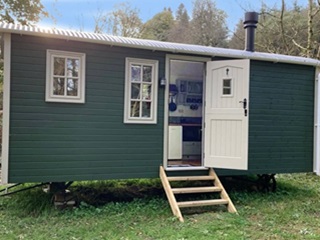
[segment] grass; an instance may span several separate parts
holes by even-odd
[[[277,176],[278,188],[275,193],[262,193],[252,190],[251,186],[243,183],[231,186],[230,195],[240,215],[227,213],[224,208],[194,209],[190,211],[183,211],[185,222],[181,223],[173,216],[158,180],[134,180],[123,182],[115,181],[83,183],[78,183],[72,186],[72,190],[77,193],[81,202],[78,208],[71,210],[57,211],[50,204],[51,197],[38,188],[7,197],[0,197],[0,239],[88,239],[92,240],[107,239],[141,239],[146,240],[161,239],[188,240],[195,239],[199,240],[204,239],[320,239],[320,178],[311,174],[294,174]]]

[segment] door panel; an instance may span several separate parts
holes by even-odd
[[[204,155],[204,162],[205,166],[210,167],[247,170],[248,164],[248,118],[249,110],[248,106],[249,92],[249,72],[250,60],[229,60],[226,61],[207,62],[207,73],[205,99],[205,132]]]
[[[182,126],[169,126],[168,143],[168,159],[181,159],[182,157]]]

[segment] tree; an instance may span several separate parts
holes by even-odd
[[[268,9],[267,6],[262,6],[261,11],[259,22],[257,30],[256,46],[258,51],[264,51],[274,53],[305,56],[305,55],[301,50],[294,42],[304,45],[307,43],[307,36],[308,32],[307,27],[307,13],[306,9],[300,6],[295,3],[292,8],[288,8],[283,0],[280,8]]]
[[[227,37],[228,31],[226,23],[226,14],[224,11],[217,9],[215,3],[211,0],[195,0],[193,8],[192,18],[191,25],[192,38],[192,42],[196,44],[208,46],[223,47],[227,47]]]
[[[142,33],[141,37],[146,39],[150,39],[162,41],[168,41],[169,36],[170,32],[171,29],[174,24],[174,20],[173,15],[171,9],[166,9],[166,7],[163,11],[157,14],[151,19],[144,24]]]
[[[0,20],[3,21],[10,23],[19,23],[23,25],[27,25],[37,23],[41,17],[48,17],[48,13],[44,10],[44,6],[42,4],[40,0],[0,0]]]
[[[287,7],[284,0],[282,0],[280,8],[276,8],[270,9],[265,5],[262,6],[260,12],[260,17],[256,33],[256,50],[266,52],[292,55],[316,58],[320,58],[319,46],[318,41],[320,37],[320,25],[319,21],[320,1],[314,2],[313,0],[309,0],[309,3],[307,7],[300,6],[296,3],[290,8]],[[242,22],[237,25],[237,28],[230,41],[229,46],[233,48],[243,49],[244,45],[244,31]]]
[[[191,43],[190,33],[191,33],[189,16],[184,4],[181,3],[178,8],[177,12],[176,13],[174,24],[172,28],[170,29],[168,37],[168,41],[172,42],[187,43]]]
[[[232,37],[229,42],[228,47],[234,49],[244,49],[245,45],[245,32],[244,28],[243,19],[240,19],[236,26],[236,29],[232,36]]]
[[[308,7],[308,36],[307,45],[305,50],[306,52],[306,56],[312,58],[320,58],[320,45],[319,45],[317,40],[319,40],[319,29],[317,33],[314,32],[315,23],[317,22],[318,23],[320,21],[314,21],[318,14],[319,16],[320,6],[320,0],[317,0],[315,4],[313,0],[309,0]]]
[[[108,14],[104,14],[100,11],[98,16],[95,19],[96,24],[95,25],[95,32],[100,33],[106,31],[114,35],[126,37],[132,37],[139,38],[141,32],[142,22],[139,16],[139,12],[137,8],[133,8],[127,3],[120,3],[115,9],[115,10]]]
[[[18,23],[24,25],[31,25],[39,21],[41,17],[49,17],[48,13],[45,11],[44,7],[39,0],[0,0],[0,21],[11,23]],[[2,86],[3,82],[3,59],[0,59],[0,109],[2,109],[2,96],[3,90]],[[0,51],[1,53],[1,48]]]

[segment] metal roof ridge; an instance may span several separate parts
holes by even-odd
[[[127,47],[147,49],[155,51],[164,51],[176,53],[194,54],[210,56],[230,57],[237,58],[246,58],[256,60],[261,60],[275,62],[284,62],[288,63],[310,65],[320,67],[320,60],[297,56],[260,52],[251,52],[243,50],[205,46],[190,44],[168,42],[164,42],[156,40],[132,38],[97,33],[76,31],[74,30],[68,30],[56,28],[51,28],[35,26],[24,26],[20,24],[16,24],[3,22],[0,22],[0,32],[6,32],[31,35],[56,38],[79,41],[113,45],[114,46],[122,46]]]

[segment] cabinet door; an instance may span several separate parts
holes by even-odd
[[[182,159],[182,126],[169,126],[168,147],[168,159]]]

